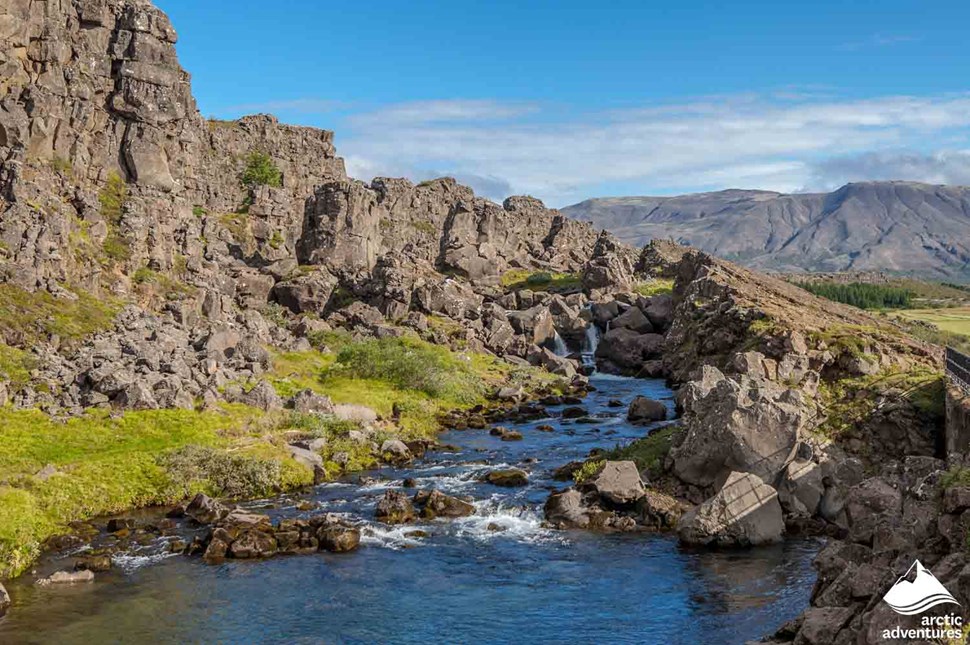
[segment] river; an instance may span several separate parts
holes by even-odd
[[[820,544],[811,539],[792,539],[778,546],[736,551],[688,551],[680,549],[674,536],[642,533],[609,535],[542,528],[542,506],[551,488],[566,485],[550,479],[553,468],[584,457],[593,448],[609,447],[643,436],[647,429],[626,423],[625,408],[609,407],[611,398],[628,403],[637,393],[663,400],[673,409],[672,393],[662,381],[595,375],[590,380],[597,388],[583,404],[599,422],[592,424],[553,418],[514,425],[525,436],[522,441],[504,442],[482,430],[445,432],[439,441],[462,448],[459,452],[431,452],[409,469],[384,469],[368,474],[376,480],[362,486],[345,482],[320,485],[309,492],[246,504],[274,517],[308,515],[295,507],[306,499],[320,503],[319,511],[343,512],[364,522],[362,546],[353,553],[279,557],[262,561],[232,561],[212,567],[195,558],[166,554],[164,544],[147,545],[141,553],[116,558],[114,569],[86,586],[44,588],[33,587],[28,576],[7,585],[15,604],[0,625],[0,643],[211,642],[238,643],[268,642],[307,643],[542,642],[739,643],[768,634],[806,608],[815,576],[810,563]],[[404,477],[416,477],[418,486],[476,499],[476,515],[389,528],[373,521],[374,507],[388,487],[399,487]],[[477,482],[479,474],[501,465],[519,466],[531,473],[528,487],[508,489]],[[69,559],[41,564],[67,569]],[[537,424],[553,424],[555,432],[536,431]],[[426,531],[426,536],[407,535],[416,530]]]

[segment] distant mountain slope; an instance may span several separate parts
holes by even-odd
[[[654,238],[670,238],[755,268],[786,271],[881,270],[950,279],[970,280],[970,187],[932,185],[909,182],[866,182],[849,184],[829,194],[789,194],[751,190],[731,190],[671,197],[628,197],[591,199],[561,210],[570,216],[610,230],[626,242],[640,245]]]

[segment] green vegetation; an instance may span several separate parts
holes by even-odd
[[[655,278],[651,280],[639,283],[634,287],[634,291],[640,295],[646,297],[662,294],[668,294],[672,292],[674,284],[672,279]]]
[[[43,540],[61,530],[71,521],[141,506],[174,502],[184,496],[186,484],[170,475],[159,462],[159,456],[186,445],[220,446],[229,444],[229,429],[252,433],[263,432],[259,424],[249,430],[243,420],[259,421],[259,413],[239,405],[220,413],[200,413],[178,410],[134,412],[113,419],[107,411],[94,411],[61,424],[38,411],[0,408],[0,495],[0,577],[15,575],[24,569],[37,555]],[[46,479],[34,475],[47,466],[52,466],[57,472]]]
[[[943,419],[945,404],[945,382],[942,373],[923,368],[907,371],[887,370],[875,375],[820,383],[817,399],[824,413],[824,420],[813,429],[827,438],[836,438],[868,417],[876,408],[877,400],[881,397],[908,399],[918,411],[939,421]]]
[[[110,327],[122,305],[114,298],[98,297],[81,290],[74,291],[77,299],[58,299],[46,291],[28,292],[9,284],[0,284],[0,338],[15,346],[27,347],[55,336],[63,343],[70,344],[86,336]]]
[[[436,226],[432,222],[428,221],[412,221],[411,224],[412,227],[419,232],[428,235],[435,235],[438,230]]]
[[[14,392],[18,391],[30,381],[30,371],[34,366],[35,361],[28,353],[0,342],[0,381],[4,380],[10,383]]]
[[[250,189],[260,186],[282,187],[282,174],[271,158],[267,153],[257,150],[252,150],[247,157],[245,168],[241,174],[240,179],[244,186]]]
[[[561,292],[572,291],[580,289],[582,285],[582,278],[579,274],[539,271],[532,271],[524,269],[511,269],[501,276],[501,285],[510,291],[525,289],[536,291]]]
[[[402,337],[367,340],[346,345],[338,351],[335,364],[329,369],[328,374],[363,379],[374,379],[390,384],[400,389],[422,392],[432,397],[444,399],[458,403],[471,403],[480,399],[484,394],[483,384],[471,368],[469,362],[460,360],[448,349],[421,341]]]
[[[131,257],[130,241],[121,234],[119,229],[128,197],[127,183],[117,173],[113,172],[108,175],[106,184],[99,193],[100,212],[108,227],[108,233],[103,244],[103,251],[106,257],[114,261],[123,262]]]
[[[57,156],[55,156],[50,162],[51,169],[65,177],[71,177],[73,174],[73,167],[70,160]]]
[[[905,309],[911,306],[913,293],[907,289],[883,285],[863,283],[800,282],[796,285],[814,294],[824,298],[864,309]]]
[[[672,446],[672,438],[677,429],[675,425],[668,425],[651,433],[646,437],[637,440],[625,446],[618,446],[604,454],[600,457],[609,460],[629,460],[634,461],[641,472],[647,470],[654,474],[662,471],[664,459]]]
[[[148,296],[155,294],[161,295],[165,300],[181,300],[195,292],[195,288],[166,274],[157,272],[147,267],[141,267],[132,274],[132,280],[137,284],[143,286],[140,290],[141,295]]]
[[[256,250],[256,241],[251,229],[249,219],[247,214],[243,212],[236,212],[234,213],[225,213],[219,216],[219,221],[229,232],[232,238],[241,248],[246,255],[252,255]]]
[[[201,218],[208,214],[207,210],[203,206],[195,205],[192,211],[194,216]]]
[[[944,472],[941,476],[939,482],[940,487],[945,490],[957,486],[970,486],[970,468],[961,467],[955,466]]]
[[[576,483],[580,484],[594,477],[599,474],[605,464],[605,460],[600,458],[587,460],[580,468],[573,473],[573,478]]]

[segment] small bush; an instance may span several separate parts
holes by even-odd
[[[459,359],[447,349],[421,341],[405,338],[384,338],[364,341],[346,345],[338,351],[337,362],[330,370],[331,374],[384,381],[402,389],[424,392],[430,396],[458,402],[469,402],[479,399],[483,392],[483,385],[469,365]]]
[[[197,205],[193,207],[193,215],[200,218],[205,216],[208,214],[206,208]]]
[[[945,489],[957,486],[970,486],[970,468],[955,467],[943,473],[940,479],[940,486]]]
[[[282,187],[282,174],[268,154],[255,150],[247,155],[245,168],[240,178],[244,186],[251,189],[263,185],[274,187]]]
[[[281,462],[250,456],[236,455],[212,447],[190,445],[158,458],[158,462],[174,482],[183,487],[186,495],[201,486],[215,496],[233,498],[255,497],[267,494],[279,488],[282,476]]]
[[[594,477],[600,473],[606,461],[602,459],[595,459],[586,462],[577,470],[573,474],[573,479],[577,484],[582,483]]]

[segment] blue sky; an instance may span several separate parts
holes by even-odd
[[[965,44],[970,2],[801,2],[797,8],[782,2],[437,2],[201,2],[197,0],[157,0],[178,29],[180,62],[192,73],[194,91],[203,115],[229,119],[252,112],[271,112],[285,121],[335,130],[337,147],[352,175],[367,180],[378,175],[407,176],[415,180],[452,174],[491,198],[527,192],[558,206],[600,195],[669,194],[736,187],[789,191],[830,189],[848,181],[895,178],[970,185],[970,57]]]

